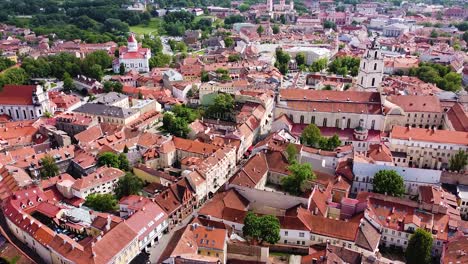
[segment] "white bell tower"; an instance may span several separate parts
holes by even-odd
[[[134,52],[138,51],[138,44],[136,39],[133,33],[128,37],[127,47],[129,52]]]
[[[384,63],[380,48],[375,39],[374,40],[371,47],[366,51],[364,55],[361,59],[359,71],[357,79],[357,83],[361,90],[368,90],[377,91],[383,78]]]

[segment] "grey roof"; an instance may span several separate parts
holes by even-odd
[[[78,112],[93,115],[98,115],[111,117],[122,118],[126,118],[132,115],[136,112],[139,110],[137,110],[124,108],[113,106],[105,105],[103,104],[87,103],[74,110],[74,112]]]
[[[116,102],[126,99],[128,100],[128,96],[120,93],[114,92],[110,92],[106,94],[103,94],[99,97],[95,99],[92,103],[108,105],[111,105]]]

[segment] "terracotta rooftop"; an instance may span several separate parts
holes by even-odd
[[[441,113],[442,111],[439,98],[437,96],[423,95],[397,95],[395,96],[388,96],[386,99],[395,104],[399,106],[406,112],[422,112],[437,113]]]
[[[466,146],[468,145],[468,132],[455,131],[443,130],[438,130],[419,128],[413,128],[398,126],[394,126],[390,134],[390,138],[393,139],[420,141],[439,143],[446,144],[454,144]]]
[[[75,182],[72,186],[72,188],[79,191],[83,191],[90,188],[110,181],[117,180],[122,177],[125,176],[125,172],[115,168],[109,167],[100,167],[94,172],[75,181]]]

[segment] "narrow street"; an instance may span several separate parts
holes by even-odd
[[[5,235],[8,240],[9,240],[28,256],[30,258],[35,262],[39,264],[44,263],[44,262],[36,252],[35,252],[15,237],[8,227],[6,221],[5,217],[1,211],[0,216],[0,225],[2,230],[3,235]]]
[[[185,228],[187,224],[191,221],[193,217],[196,217],[200,208],[200,207],[193,211],[191,215],[187,216],[181,223],[168,233],[163,235],[157,244],[154,245],[151,249],[149,259],[152,264],[157,262],[166,248],[168,244],[172,238],[175,232],[176,231],[182,228]]]

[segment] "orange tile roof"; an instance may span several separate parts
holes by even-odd
[[[0,93],[0,105],[32,105],[33,103],[32,98],[33,94],[36,90],[36,85],[13,85],[9,84],[4,86]]]
[[[386,99],[395,104],[399,106],[406,112],[420,112],[439,113],[443,111],[441,107],[439,98],[437,96],[423,95],[397,95],[395,96],[388,96]]]
[[[390,134],[390,138],[395,139],[409,140],[430,142],[446,144],[454,144],[468,146],[468,132],[455,131],[443,130],[437,130],[418,128],[410,128],[399,126],[394,126]]]
[[[99,185],[110,181],[118,179],[125,176],[125,172],[115,168],[109,167],[100,167],[94,172],[88,175],[76,180],[72,187],[74,189],[79,191],[90,188],[93,186]]]

